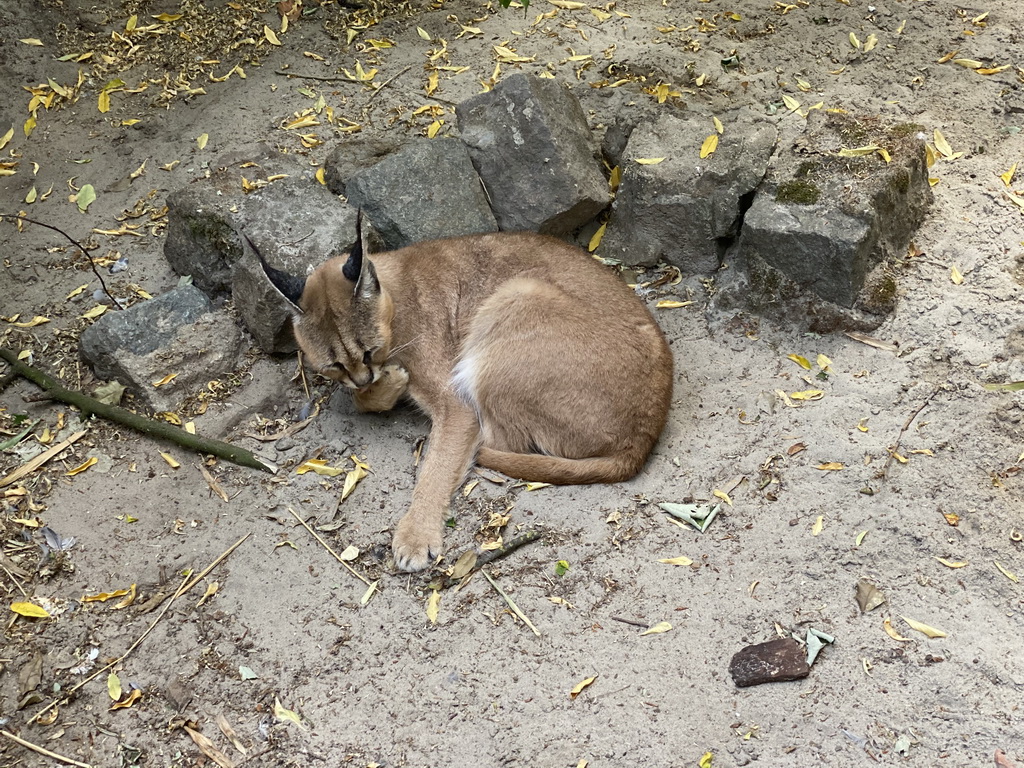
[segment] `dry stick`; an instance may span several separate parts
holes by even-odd
[[[13,351],[0,347],[0,358],[6,361],[16,373],[42,388],[55,399],[76,406],[81,412],[82,416],[95,415],[145,434],[170,441],[185,448],[204,454],[211,454],[239,465],[274,473],[278,468],[271,463],[238,446],[191,434],[169,423],[156,421],[119,407],[103,403],[82,393],[66,389],[56,380],[39,370],[21,362]]]
[[[617,616],[612,616],[611,619],[622,623],[646,629],[650,628],[650,624],[621,617]]]
[[[480,571],[491,585],[505,601],[511,609],[533,632],[536,636],[540,637],[542,635],[529,619],[510,597],[503,591],[487,572],[481,569]]]
[[[92,768],[91,764],[78,761],[55,753],[17,736],[5,730],[0,730],[0,734],[20,745],[38,753],[66,764],[77,766],[80,768]]]
[[[411,69],[411,66],[407,66],[396,74],[377,87],[367,100],[367,104],[374,99],[376,95],[393,81]]]
[[[524,532],[496,550],[487,551],[479,555],[470,572],[466,576],[508,555],[526,545],[540,540],[542,532],[532,529]],[[462,581],[464,577],[458,579],[449,577],[444,578],[441,584],[441,589],[446,589]]]
[[[35,457],[20,467],[14,470],[0,480],[0,488],[7,486],[28,475],[62,452],[87,433],[87,430],[82,430],[73,434],[66,439]]]
[[[184,578],[180,586],[165,604],[162,610],[145,631],[140,636],[121,656],[95,672],[67,691],[63,698],[52,702],[34,715],[28,721],[29,725],[38,720],[47,712],[57,706],[68,702],[73,694],[82,687],[103,673],[124,661],[145,639],[166,614],[175,601],[190,590],[249,537],[251,533],[247,533],[227,549],[208,566],[194,578],[186,584],[188,576]]]
[[[88,250],[62,230],[54,226],[17,214],[4,214],[0,213],[0,219],[7,218],[16,219],[47,228],[60,234],[83,252],[87,258],[94,274],[97,278],[104,292],[111,301],[116,309],[122,309],[116,298],[111,294],[97,268],[95,263]]]
[[[355,576],[369,587],[371,582],[359,573],[336,553],[294,510],[290,507],[287,508],[289,512],[335,559],[344,566]]]
[[[307,74],[295,73],[283,70],[275,70],[275,74],[292,78],[308,79],[325,82],[347,82],[355,84],[366,84],[365,81],[362,81],[348,77],[340,76],[325,77]]]
[[[889,452],[889,456],[881,472],[881,476],[884,477],[895,456],[900,446],[901,441],[904,435],[912,423],[920,413],[941,390],[938,386],[933,392],[929,394],[915,410],[910,415],[903,425],[900,431],[895,444]]]

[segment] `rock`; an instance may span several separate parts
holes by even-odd
[[[243,345],[240,331],[235,320],[223,312],[213,313],[208,298],[194,286],[187,285],[176,288],[162,295],[119,312],[107,312],[81,335],[80,354],[101,379],[116,379],[130,389],[143,404],[156,411],[173,410],[185,397],[203,387],[210,381],[237,368]],[[172,372],[177,375],[159,388],[152,385]]]
[[[887,124],[878,119],[858,119],[847,115],[811,113],[806,133],[791,146],[780,152],[745,217],[737,252],[751,277],[749,301],[756,309],[777,305],[785,315],[808,296],[834,307],[809,307],[810,314],[834,318],[834,327],[818,327],[818,331],[844,327],[842,317],[847,310],[878,316],[875,326],[894,305],[898,291],[892,266],[902,257],[932,200],[920,126],[909,124]],[[838,151],[876,145],[889,155],[888,162],[879,151],[843,158]]]
[[[714,153],[702,161],[699,157],[702,143],[715,129],[709,117],[683,119],[668,114],[633,129],[621,160],[622,178],[600,254],[630,265],[650,265],[662,259],[679,267],[685,273],[707,273],[718,269],[724,251],[739,233],[743,212],[766,171],[777,140],[776,127],[748,109],[721,117],[725,128]],[[643,165],[636,160],[664,158],[663,162]]]
[[[497,225],[466,146],[459,139],[436,139],[416,142],[351,178],[346,187],[349,204],[362,210],[389,249],[396,249],[424,240],[497,231]]]
[[[347,251],[355,241],[355,210],[314,180],[286,179],[274,183],[248,196],[238,213],[238,222],[271,266],[304,277],[316,266],[330,257]],[[231,288],[234,304],[246,327],[263,350],[271,354],[288,354],[296,349],[290,326],[291,306],[268,281],[255,255],[247,248],[243,257],[236,260],[232,266]]]
[[[498,226],[502,230],[533,230],[558,235],[566,234],[587,222],[609,203],[608,187],[595,156],[590,130],[577,98],[555,79],[542,79],[531,75],[517,74],[503,80],[490,91],[479,94],[459,104],[456,109],[462,139],[469,148],[473,163],[486,189]]]
[[[396,141],[385,138],[346,138],[329,153],[324,163],[324,175],[326,185],[331,192],[337,195],[346,195],[346,183],[358,173],[374,165],[401,148]]]
[[[738,687],[745,687],[770,682],[790,681],[807,677],[810,671],[804,648],[794,638],[780,638],[764,643],[747,646],[736,653],[732,658],[729,665],[729,673]]]

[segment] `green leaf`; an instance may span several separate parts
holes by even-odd
[[[982,384],[983,388],[990,391],[1007,391],[1011,392],[1024,390],[1024,381],[1013,382],[998,384]]]
[[[82,186],[76,196],[76,200],[79,210],[83,213],[85,213],[90,205],[96,200],[96,194],[92,184],[87,184]]]
[[[556,564],[555,568],[555,572],[557,576],[564,576],[570,569],[570,565],[568,561],[564,560],[559,560]]]

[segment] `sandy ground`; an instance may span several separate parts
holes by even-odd
[[[453,504],[450,552],[538,527],[546,537],[498,562],[489,572],[541,633],[536,637],[481,575],[442,593],[435,625],[427,619],[428,578],[391,573],[386,562],[389,531],[409,501],[425,420],[411,410],[364,417],[321,380],[310,383],[319,414],[305,429],[276,444],[240,437],[243,432],[271,434],[301,420],[307,401],[291,360],[252,359],[201,415],[183,410],[201,433],[235,439],[286,466],[276,477],[218,463],[209,470],[230,501],[215,496],[192,456],[103,423],[4,498],[5,561],[35,572],[42,533],[21,520],[40,521],[77,542],[39,575],[2,577],[6,605],[32,595],[54,618],[34,621],[9,613],[1,662],[0,715],[8,731],[75,760],[99,766],[213,766],[184,728],[200,732],[233,763],[266,766],[694,766],[710,751],[714,766],[986,765],[999,750],[1024,765],[1021,510],[1022,395],[981,386],[1024,379],[1024,328],[1020,319],[1024,218],[1000,176],[1024,158],[1023,12],[1015,0],[963,5],[948,0],[621,2],[574,10],[535,0],[528,13],[462,0],[358,14],[327,4],[267,43],[262,27],[282,28],[272,5],[226,4],[11,0],[0,11],[0,132],[16,129],[0,159],[17,173],[0,178],[0,210],[19,210],[128,258],[128,270],[106,278],[118,295],[159,294],[177,282],[162,256],[163,199],[230,155],[257,153],[260,143],[303,157],[313,173],[336,142],[405,141],[440,121],[439,136],[456,129],[451,107],[495,75],[495,46],[511,47],[528,62],[501,64],[500,74],[549,71],[573,86],[598,134],[618,116],[673,110],[709,116],[743,104],[773,113],[786,137],[804,122],[782,100],[889,116],[941,131],[957,157],[933,165],[935,205],[902,269],[899,309],[874,335],[890,349],[704,311],[714,282],[694,277],[648,297],[693,299],[687,308],[657,311],[676,355],[678,377],[670,423],[645,472],[621,486],[533,489],[481,479]],[[88,391],[97,383],[76,359],[76,341],[99,286],[80,257],[55,232],[3,223],[0,315],[51,319],[30,329],[3,322],[4,346],[32,351],[35,364]],[[835,636],[805,680],[738,690],[727,675],[728,659],[741,647],[811,626]],[[40,421],[35,437],[78,422],[66,406],[24,400],[35,388],[18,381],[0,393],[0,427],[13,434],[18,413]],[[157,618],[155,629],[115,670],[125,691],[142,690],[133,705],[112,711],[105,672],[35,724],[28,718],[130,647]],[[656,503],[717,500],[717,490],[731,500],[705,534],[673,524]],[[314,454],[348,470],[355,454],[371,472],[339,506],[342,479],[295,473],[294,465]],[[140,609],[153,594],[171,591],[245,535],[246,540],[164,614]],[[377,588],[364,606],[365,584],[339,565],[287,511],[291,506],[337,551],[360,549],[352,567]],[[25,137],[28,91],[49,78],[65,91]],[[322,98],[324,110],[306,142],[281,126]],[[281,70],[335,78],[358,64],[382,91],[358,83],[286,79]],[[871,579],[889,602],[863,615],[853,599],[859,579]],[[3,738],[3,766],[55,765]],[[122,211],[145,210],[143,236],[90,234],[119,228]],[[79,599],[134,585],[139,593],[131,607]],[[68,197],[87,182],[98,194],[84,215]],[[822,389],[819,401],[788,401],[778,394]],[[101,114],[97,94],[114,77],[110,111]],[[902,617],[941,629],[947,636],[928,639]],[[223,735],[217,717],[231,724],[247,758]],[[37,695],[19,711],[20,691],[38,679]],[[0,463],[9,472],[27,457],[5,452]],[[655,635],[617,619],[673,628]],[[831,359],[830,375],[817,378],[819,353]],[[65,474],[91,457],[98,463],[75,476]],[[658,563],[683,555],[691,567]],[[93,51],[81,62],[54,59]],[[573,699],[574,685],[597,678]],[[808,372],[786,356],[811,360]],[[735,52],[741,67],[721,67]]]

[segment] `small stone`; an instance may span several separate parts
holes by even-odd
[[[736,653],[732,658],[729,665],[729,672],[738,687],[745,687],[770,682],[778,682],[795,680],[807,677],[810,671],[804,648],[794,638],[780,638],[768,642],[747,646]]]

